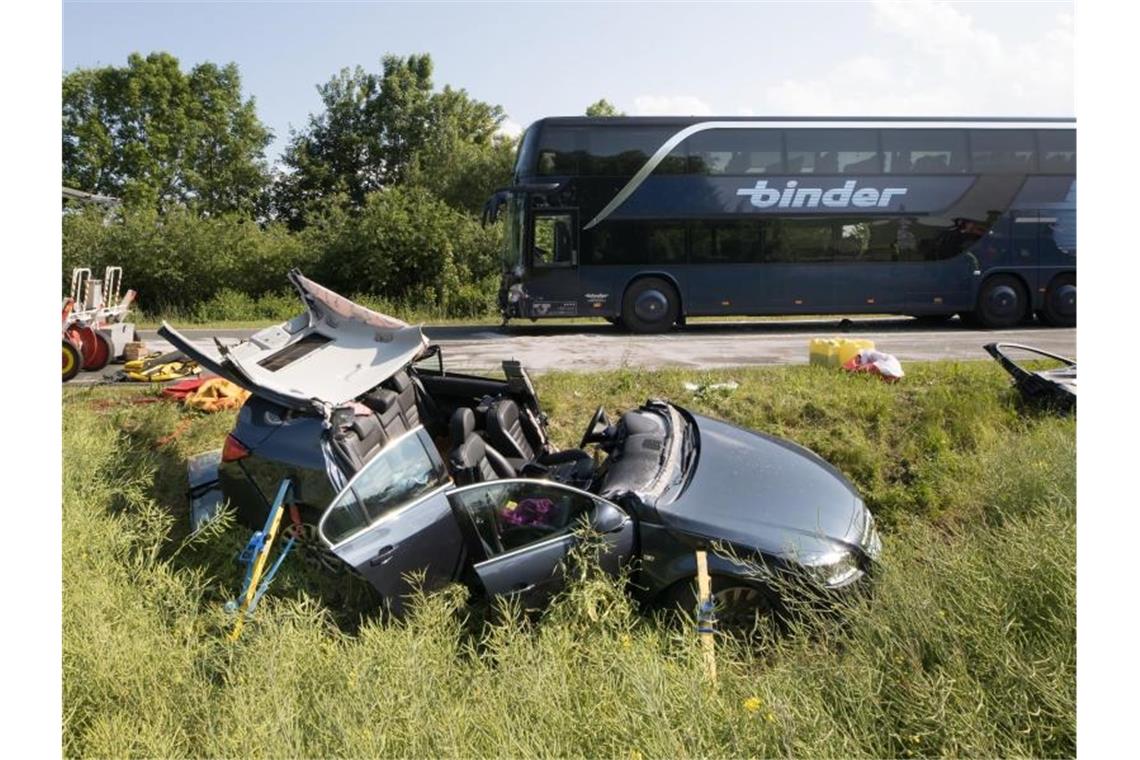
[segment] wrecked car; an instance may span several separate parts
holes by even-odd
[[[1076,362],[1071,359],[1036,348],[1020,344],[997,342],[982,346],[1013,379],[1014,383],[1021,395],[1027,402],[1051,406],[1060,411],[1075,411],[1076,405],[1077,375]],[[1062,365],[1051,369],[1033,370],[1022,366],[1010,354],[1028,354],[1031,361],[1051,360]]]
[[[421,570],[427,590],[460,580],[478,594],[518,596],[528,608],[542,604],[562,583],[563,561],[581,535],[576,526],[587,523],[602,540],[600,563],[610,573],[629,567],[632,592],[644,603],[684,603],[692,597],[696,549],[728,547],[737,559],[710,554],[713,590],[722,618],[777,606],[780,601],[754,566],[804,579],[822,589],[850,589],[868,576],[882,546],[874,522],[856,489],[831,465],[799,445],[687,411],[664,400],[651,400],[611,421],[600,406],[588,422],[577,448],[558,450],[547,437],[547,421],[529,376],[517,362],[503,361],[504,380],[447,371],[440,348],[429,343],[419,328],[354,304],[293,270],[288,276],[305,306],[304,313],[231,346],[215,339],[213,350],[201,348],[165,323],[158,332],[179,350],[251,393],[221,450],[191,462],[192,495],[200,505],[224,495],[245,525],[260,527],[281,479],[293,479],[302,543],[331,570],[343,563],[367,579],[393,611],[399,612],[410,589],[407,573]],[[196,509],[198,521],[210,510]]]

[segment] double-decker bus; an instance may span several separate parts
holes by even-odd
[[[600,316],[639,332],[662,332],[692,316],[852,313],[897,313],[939,320],[955,314],[989,327],[1009,327],[1036,316],[1050,325],[1072,326],[1076,318],[1076,244],[1075,121],[1071,119],[938,118],[776,118],[569,117],[540,119],[526,130],[519,147],[512,186],[497,192],[486,206],[490,219],[505,213],[504,275],[499,296],[504,319]]]

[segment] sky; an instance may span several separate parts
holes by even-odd
[[[292,128],[304,128],[309,114],[321,108],[315,88],[342,68],[359,65],[378,72],[383,54],[431,53],[435,85],[464,88],[475,98],[501,105],[509,116],[502,129],[513,134],[541,116],[582,114],[587,106],[603,96],[627,114],[768,115],[1072,116],[1074,112],[1073,4],[1069,2],[803,2],[705,3],[205,2],[111,2],[64,0],[63,71],[102,65],[124,65],[130,52],[166,51],[175,55],[186,69],[202,61],[239,64],[245,93],[255,99],[258,115],[276,134],[267,156],[276,161]]]

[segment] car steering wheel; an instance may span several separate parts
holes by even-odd
[[[608,428],[608,420],[603,406],[598,406],[577,448],[581,449],[590,443],[596,443],[604,440],[603,435],[605,428],[600,432],[597,432],[598,425],[603,424]]]

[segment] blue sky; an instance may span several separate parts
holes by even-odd
[[[187,67],[201,61],[238,63],[246,93],[255,97],[260,117],[278,136],[268,155],[275,160],[291,125],[299,128],[319,105],[315,86],[346,65],[377,70],[383,54],[432,53],[436,84],[465,88],[473,97],[502,105],[509,115],[508,132],[542,116],[576,114],[601,96],[628,113],[801,115],[1073,115],[1073,10],[1071,2],[972,3],[918,2],[777,3],[590,3],[148,2],[123,3],[70,0],[64,3],[63,70],[98,65],[123,65],[129,52],[171,51]]]

